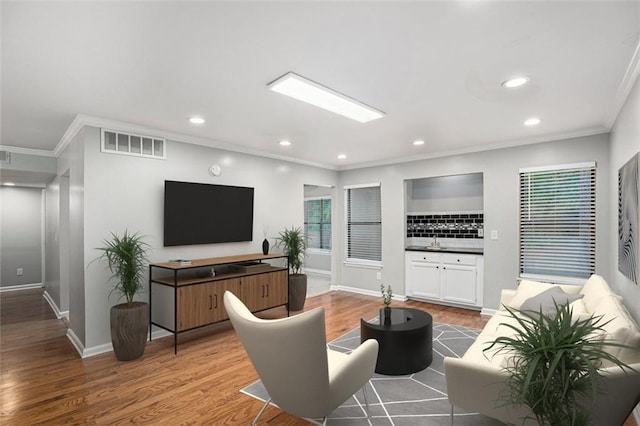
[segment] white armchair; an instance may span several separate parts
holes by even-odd
[[[266,320],[255,317],[233,293],[227,291],[224,295],[224,305],[232,324],[262,381],[270,397],[254,419],[254,426],[271,400],[281,409],[293,415],[305,418],[320,418],[328,415],[362,387],[368,419],[369,409],[364,387],[374,373],[378,350],[378,341],[368,340],[350,354],[341,353],[327,348],[324,317],[324,309],[319,308],[294,316],[280,319]]]

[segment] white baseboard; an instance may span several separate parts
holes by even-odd
[[[82,358],[86,358],[113,351],[113,347],[111,343],[107,343],[87,348],[86,349],[82,343],[71,329],[67,329],[67,336],[78,352]],[[170,336],[173,336],[173,334],[166,330],[162,329],[158,329],[152,332],[152,339],[158,339]]]
[[[316,269],[305,268],[304,271],[305,274],[309,275],[327,277],[331,278],[331,271]]]
[[[379,291],[370,290],[352,287],[346,286],[339,285],[335,286],[331,286],[331,290],[344,291],[359,294],[377,297],[382,298],[381,292]],[[392,300],[402,301],[406,301],[407,297],[403,295],[393,295]]]
[[[482,314],[480,315],[492,316],[496,314],[497,312],[497,310],[496,309],[492,309],[486,308],[483,307],[480,313]]]
[[[84,346],[72,329],[67,329],[67,331],[66,335],[82,359],[83,356]]]
[[[43,292],[43,296],[50,306],[58,319],[64,318],[68,318],[69,316],[69,311],[60,311],[57,305],[53,299],[51,297],[46,290]]]
[[[0,293],[3,292],[8,292],[26,290],[41,288],[43,287],[43,283],[30,283],[32,284],[13,285],[15,286],[0,287]]]

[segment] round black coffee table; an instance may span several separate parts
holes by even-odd
[[[430,365],[432,361],[432,316],[426,312],[411,308],[381,308],[378,319],[374,324],[361,319],[361,342],[371,338],[376,339],[379,344],[379,349],[375,372],[387,375],[406,375],[422,370]]]

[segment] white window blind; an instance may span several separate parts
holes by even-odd
[[[559,282],[587,278],[595,272],[596,204],[596,168],[594,163],[562,167],[556,167],[545,170],[520,170],[520,276],[524,278],[543,278],[553,282]]]
[[[305,232],[308,242],[308,247],[323,250],[331,250],[331,198],[320,198],[318,199],[308,199],[304,201],[304,222]]]
[[[365,186],[345,188],[346,228],[346,252],[347,261],[367,261],[380,263],[382,259],[381,234],[382,225],[381,214],[380,184]]]

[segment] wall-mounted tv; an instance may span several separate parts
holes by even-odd
[[[253,241],[253,212],[254,188],[173,181],[166,180],[164,196],[164,246],[172,246],[216,243]]]

